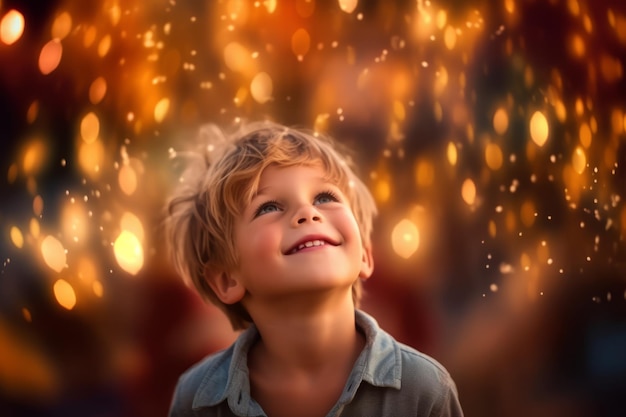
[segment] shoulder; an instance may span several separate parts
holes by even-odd
[[[233,346],[229,348],[207,356],[186,370],[179,378],[177,383],[172,401],[170,412],[170,416],[187,415],[183,412],[190,412],[194,407],[194,402],[197,401],[196,397],[205,393],[210,392],[212,398],[205,398],[202,400],[219,400],[224,398],[225,394],[225,388],[227,384],[230,366],[233,356]],[[218,391],[213,390],[209,385],[219,387]]]
[[[396,341],[400,351],[402,364],[402,381],[409,384],[418,383],[423,388],[429,387],[433,389],[449,389],[454,384],[450,375],[446,368],[439,362],[432,357],[414,348]]]

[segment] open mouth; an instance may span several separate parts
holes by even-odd
[[[337,245],[337,243],[321,238],[314,239],[309,239],[301,241],[295,245],[285,253],[287,254],[294,254],[298,252],[306,249],[328,245],[335,246]]]

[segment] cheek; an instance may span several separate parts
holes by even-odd
[[[240,253],[241,259],[253,259],[257,262],[270,256],[271,256],[280,251],[280,239],[281,235],[276,227],[268,227],[267,226],[244,231],[238,234],[237,238],[240,243],[238,246]]]

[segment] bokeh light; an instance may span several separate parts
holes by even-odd
[[[454,374],[469,415],[572,415],[572,409],[587,415],[583,400],[614,407],[614,385],[626,385],[626,365],[610,352],[626,350],[621,315],[626,301],[625,265],[626,253],[626,100],[626,8],[621,2],[568,0],[433,1],[281,0],[198,2],[189,0],[140,2],[62,0],[54,2],[0,1],[0,120],[2,127],[0,237],[3,258],[0,287],[0,415],[24,415],[23,410],[3,412],[4,404],[46,404],[32,415],[80,415],[79,406],[66,392],[99,391],[83,398],[115,398],[91,406],[106,415],[162,416],[178,374],[202,353],[224,347],[234,336],[219,313],[206,307],[170,270],[161,235],[165,198],[177,182],[188,151],[206,147],[200,127],[213,122],[230,131],[247,121],[268,119],[331,134],[352,149],[357,169],[379,205],[372,242],[376,268],[365,284],[364,304],[393,334],[442,360]],[[549,351],[571,331],[570,353]],[[19,397],[6,402],[3,389]]]

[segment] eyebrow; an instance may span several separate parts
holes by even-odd
[[[310,180],[315,181],[320,185],[323,184],[330,184],[336,187],[340,188],[338,184],[332,182],[328,176],[317,176],[315,177]],[[267,189],[275,188],[274,186],[270,185],[271,186],[266,186],[258,188],[254,194],[252,194],[251,201],[253,200],[260,195],[261,195],[266,192]]]

